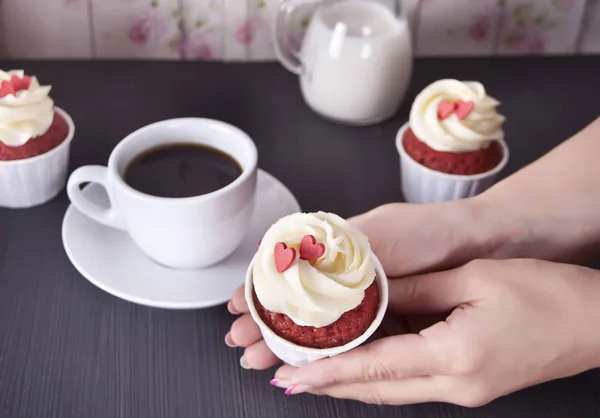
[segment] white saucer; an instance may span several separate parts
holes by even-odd
[[[259,169],[258,178],[256,208],[250,231],[238,249],[220,264],[202,270],[177,270],[159,265],[145,255],[124,232],[107,227],[88,218],[71,205],[67,208],[62,227],[63,244],[70,260],[78,271],[94,285],[115,296],[139,304],[155,307],[175,309],[203,308],[218,305],[228,301],[236,288],[244,283],[247,268],[257,248],[257,244],[269,227],[281,217],[301,210],[293,194],[279,180]],[[105,206],[109,206],[105,190],[97,184],[90,184],[84,190],[85,196]]]

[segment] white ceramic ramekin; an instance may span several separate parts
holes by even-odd
[[[0,207],[17,208],[27,208],[43,204],[55,197],[65,186],[66,182],[71,142],[74,136],[75,128],[72,118],[62,109],[55,107],[55,109],[67,122],[69,129],[67,137],[63,142],[49,152],[27,159],[7,161],[0,161]]]
[[[358,338],[342,346],[324,349],[317,349],[300,346],[290,342],[275,334],[261,319],[254,305],[253,294],[253,268],[254,260],[251,262],[247,272],[245,286],[245,297],[249,307],[250,312],[254,320],[259,326],[264,340],[271,351],[280,359],[291,366],[298,367],[326,357],[331,357],[348,351],[358,346],[367,340],[377,329],[381,323],[385,314],[388,304],[389,294],[387,278],[383,269],[379,261],[375,255],[371,253],[376,269],[376,280],[379,286],[380,300],[377,314],[375,319],[368,329]]]
[[[494,182],[497,176],[505,167],[509,159],[509,149],[503,138],[499,140],[503,154],[501,162],[492,170],[476,175],[453,175],[432,170],[420,164],[411,158],[405,150],[403,144],[403,135],[409,127],[408,121],[399,130],[396,137],[396,145],[400,158],[400,171],[402,192],[406,201],[412,203],[432,203],[462,199],[474,196],[489,188]]]

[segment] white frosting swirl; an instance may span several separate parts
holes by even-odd
[[[54,116],[54,104],[49,95],[52,86],[40,86],[36,77],[31,77],[31,83],[28,89],[19,91],[15,95],[10,94],[0,99],[0,141],[6,145],[15,147],[24,145],[28,140],[46,133],[52,124]],[[17,70],[6,72],[0,70],[0,83],[11,79],[14,74],[21,79],[25,74],[23,70]]]
[[[495,99],[487,95],[482,84],[478,82],[463,82],[451,79],[442,79],[431,84],[418,94],[413,103],[410,114],[410,127],[417,138],[436,151],[460,153],[474,151],[487,147],[492,141],[502,139],[504,134],[501,128],[505,118],[496,112],[496,108],[500,103]],[[438,108],[442,99],[453,103],[458,99],[466,102],[471,101],[474,105],[473,109],[462,121],[454,112],[442,120],[438,119]]]
[[[259,300],[266,309],[287,315],[298,325],[321,327],[329,325],[339,319],[342,314],[357,307],[364,298],[365,289],[373,283],[376,274],[367,237],[349,225],[345,220],[334,214],[322,212],[315,213],[297,213],[282,218],[266,232],[254,261],[253,274],[254,289]],[[325,252],[318,260],[311,262],[299,259],[299,248],[301,240],[306,235],[313,235],[318,243],[325,244]],[[274,259],[274,247],[279,242],[283,242],[289,247],[296,249],[296,260],[284,273],[278,273]]]

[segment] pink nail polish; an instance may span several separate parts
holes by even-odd
[[[270,385],[274,386],[278,386],[277,385],[281,380],[282,379],[275,378],[270,381]]]
[[[285,395],[289,396],[293,394],[294,388],[295,390],[296,385],[291,385],[287,390],[286,388]]]

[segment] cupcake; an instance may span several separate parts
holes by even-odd
[[[430,84],[415,98],[411,110],[409,120],[399,131],[396,138],[396,146],[400,155],[401,180],[403,193],[406,200],[413,203],[431,203],[459,199],[473,196],[480,193],[492,185],[497,175],[505,166],[508,161],[509,155],[502,128],[505,118],[496,111],[499,102],[486,94],[485,88],[478,82],[466,82],[450,79],[443,79]]]
[[[57,195],[65,185],[68,164],[70,143],[74,134],[73,122],[69,115],[62,110],[54,106],[53,100],[49,96],[51,86],[41,86],[35,76],[29,76],[20,70],[4,72],[0,70],[0,176],[3,180],[0,184],[0,206],[14,208],[22,208],[34,206],[44,203]]]
[[[297,366],[322,358],[339,354],[359,345],[372,335],[381,322],[388,302],[387,279],[376,256],[372,253],[368,239],[337,215],[323,212],[311,213],[297,213],[282,218],[267,231],[249,268],[246,280],[246,297],[252,316],[259,326],[269,348],[286,363]]]

